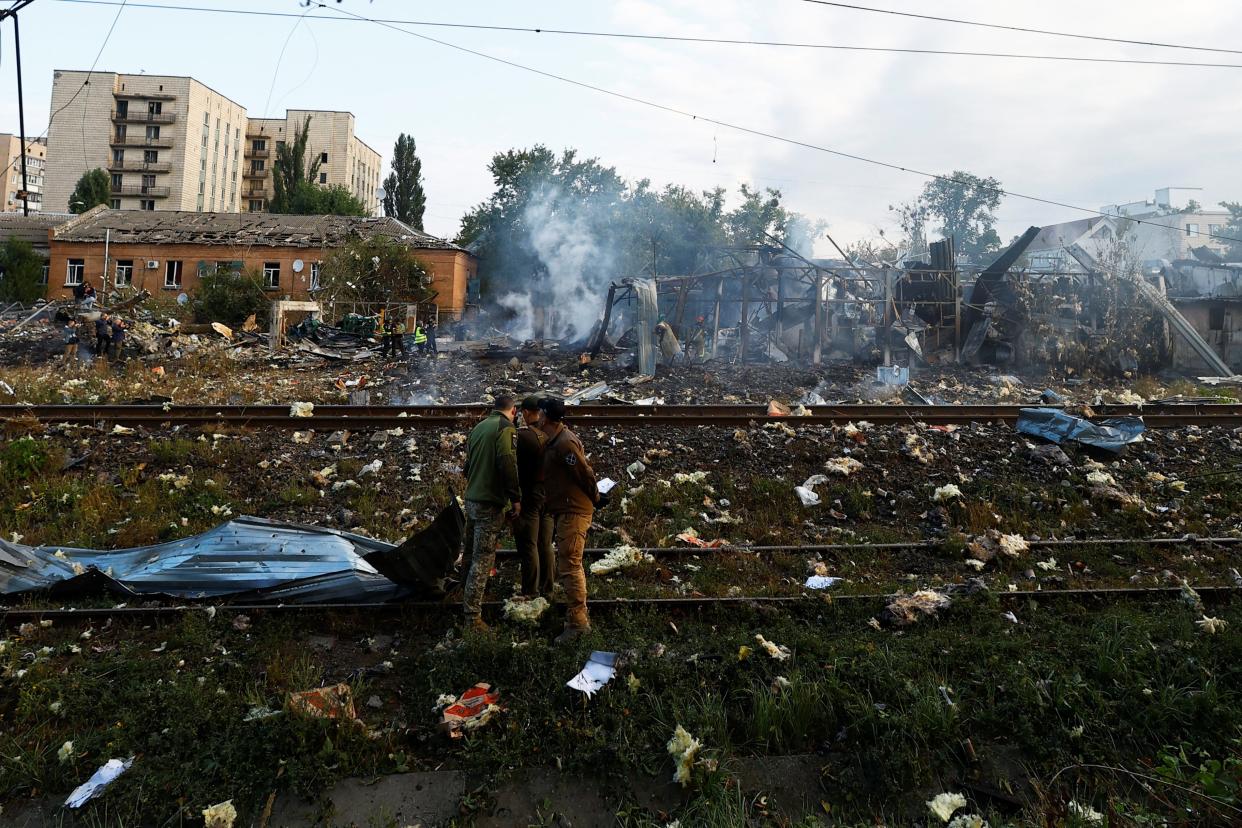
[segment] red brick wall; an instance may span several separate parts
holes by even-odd
[[[114,277],[117,261],[133,260],[133,287],[150,291],[154,295],[165,294],[175,296],[183,291],[192,296],[199,282],[198,266],[200,261],[212,266],[217,262],[241,262],[243,270],[262,274],[265,263],[278,263],[280,267],[279,289],[269,290],[272,298],[308,299],[312,263],[325,260],[330,251],[317,248],[304,249],[264,247],[236,248],[224,245],[170,244],[117,244],[109,245],[108,256],[111,262],[109,278]],[[441,315],[459,317],[465,305],[466,281],[476,270],[476,259],[461,250],[416,250],[416,256],[430,272]],[[104,244],[53,240],[50,244],[49,279],[45,294],[49,298],[64,298],[72,295],[72,288],[65,285],[70,259],[83,259],[85,267],[85,280],[99,291],[104,277]],[[170,261],[182,262],[181,285],[177,288],[165,288],[166,265]],[[304,264],[300,273],[293,273],[293,262],[300,259]],[[159,262],[155,269],[146,269],[147,261]]]

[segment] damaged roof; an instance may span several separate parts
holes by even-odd
[[[0,241],[5,241],[12,237],[29,242],[35,247],[44,248],[48,247],[48,231],[75,218],[74,214],[64,213],[36,212],[26,216],[20,212],[0,212]]]
[[[340,246],[352,238],[388,237],[420,249],[465,250],[447,241],[414,229],[394,218],[327,215],[293,215],[266,213],[237,213],[170,211],[115,210],[100,205],[53,230],[53,240],[65,242],[103,242],[107,235],[111,243],[168,244],[316,248]]]

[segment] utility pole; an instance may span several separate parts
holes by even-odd
[[[29,216],[29,195],[26,156],[27,150],[26,135],[24,123],[24,103],[22,79],[20,44],[20,35],[17,12],[31,4],[35,0],[19,0],[9,9],[0,12],[0,23],[6,17],[13,17],[14,31],[19,119],[19,129],[20,159],[22,178],[22,186],[21,191],[23,206],[23,215]]]

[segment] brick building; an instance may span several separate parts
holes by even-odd
[[[390,237],[407,245],[429,273],[441,318],[459,318],[465,308],[467,284],[476,274],[477,259],[465,249],[411,228],[393,218],[288,215],[257,213],[209,213],[166,211],[119,211],[99,206],[49,231],[50,264],[47,298],[71,297],[74,285],[89,281],[100,293],[105,275],[115,285],[161,293],[193,295],[201,276],[218,268],[258,272],[273,299],[313,299],[321,264],[336,249],[353,238]]]

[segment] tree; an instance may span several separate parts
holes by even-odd
[[[1229,237],[1225,239],[1217,239],[1220,243],[1225,245],[1226,249],[1223,255],[1229,261],[1233,262],[1242,261],[1242,241],[1233,241],[1242,239],[1242,203],[1234,202],[1221,202],[1220,206],[1224,207],[1229,213],[1229,220],[1222,230],[1214,235]]]
[[[394,217],[417,230],[423,230],[423,219],[426,201],[421,172],[421,160],[417,157],[414,137],[401,133],[395,143],[391,172],[384,181],[383,209],[386,216]]]
[[[315,296],[322,304],[345,303],[412,303],[429,301],[434,298],[428,272],[408,247],[396,239],[377,237],[368,239],[354,239],[331,253],[320,268],[319,289]]]
[[[273,171],[274,196],[269,209],[274,213],[293,213],[297,195],[304,184],[314,186],[320,167],[320,158],[317,156],[307,163],[306,154],[311,117],[307,116],[301,127],[295,129],[294,139],[277,145]]]
[[[96,206],[109,203],[111,196],[111,183],[108,174],[101,168],[97,167],[83,174],[79,179],[69,201],[69,208],[72,213],[81,214]]]
[[[225,269],[216,269],[203,275],[195,292],[193,303],[194,316],[197,322],[220,322],[231,327],[240,324],[253,313],[256,317],[256,322],[262,327],[265,323],[271,300],[261,284],[260,275],[256,272],[240,273]]]
[[[368,215],[366,207],[346,188],[339,184],[326,187],[307,182],[299,182],[289,200],[289,207],[285,212],[292,214],[307,215],[340,215],[363,216]]]
[[[19,302],[25,304],[31,304],[45,293],[41,277],[45,260],[35,253],[30,243],[16,238],[9,238],[0,249],[0,302]]]
[[[990,254],[999,250],[1001,241],[995,230],[996,218],[994,212],[1004,195],[1000,183],[996,178],[981,178],[965,171],[955,171],[951,175],[939,177],[927,183],[916,201],[889,208],[898,214],[900,223],[914,254],[918,256],[926,245],[926,226],[931,220],[939,223],[938,231],[942,236],[954,238],[956,252],[977,256]]]

